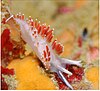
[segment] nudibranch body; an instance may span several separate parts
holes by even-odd
[[[63,51],[63,46],[55,40],[52,43],[53,35],[53,30],[55,29],[50,29],[50,26],[46,26],[46,24],[42,24],[41,26],[40,22],[37,22],[37,20],[33,21],[33,20],[30,16],[29,19],[25,19],[24,15],[18,14],[17,15],[13,15],[6,20],[6,23],[10,25],[10,26],[15,28],[13,23],[9,23],[12,21],[16,21],[19,24],[21,32],[21,36],[24,41],[30,45],[33,50],[36,54],[37,56],[43,64],[45,66],[46,70],[49,70],[57,73],[66,85],[71,89],[73,89],[73,88],[65,78],[62,73],[63,72],[69,75],[71,75],[73,74],[69,71],[65,69],[65,65],[68,64],[73,64],[79,66],[81,66],[81,61],[75,61],[64,58],[60,58],[59,56]],[[17,27],[16,30],[18,30]]]

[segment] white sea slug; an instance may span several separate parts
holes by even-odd
[[[6,21],[6,23],[10,25],[11,27],[15,28],[14,25],[15,27],[14,23],[10,23],[14,21],[15,21],[19,24],[20,28],[21,36],[24,41],[29,45],[30,45],[33,50],[36,54],[37,56],[43,64],[46,70],[49,70],[53,72],[56,72],[58,75],[67,86],[71,89],[73,89],[73,88],[69,83],[62,73],[63,72],[69,75],[71,75],[73,74],[69,71],[65,69],[65,65],[68,64],[73,64],[79,66],[81,66],[81,61],[75,61],[64,58],[60,58],[59,56],[63,51],[63,47],[59,42],[58,44],[57,40],[53,40],[53,41],[52,43],[53,35],[53,29],[50,29],[50,26],[46,26],[46,24],[42,24],[42,26],[39,21],[38,23],[36,19],[35,22],[30,16],[29,19],[25,19],[24,14],[20,15],[22,14],[16,14],[18,15],[13,15],[9,17]],[[17,27],[16,30],[17,31],[18,31]]]

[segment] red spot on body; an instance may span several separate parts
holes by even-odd
[[[50,61],[50,57],[49,56],[48,61]]]
[[[50,52],[48,52],[48,56],[50,56]]]
[[[46,58],[46,53],[47,52],[43,51],[44,55],[44,58]]]
[[[36,31],[34,31],[34,34],[36,34]]]
[[[46,48],[47,54],[49,51],[49,49],[47,45],[46,44]]]

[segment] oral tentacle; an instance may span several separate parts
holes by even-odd
[[[59,71],[58,74],[64,83],[72,90],[73,90],[73,88],[67,80],[63,75],[61,71]]]
[[[81,61],[76,61],[63,58],[61,59],[62,63],[70,64],[80,66],[78,67],[82,67]]]
[[[72,75],[72,73],[64,68],[65,67],[59,66],[57,66],[58,69],[63,72],[69,75]]]

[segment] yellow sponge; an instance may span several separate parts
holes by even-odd
[[[54,84],[51,79],[40,70],[38,66],[39,65],[36,59],[34,59],[30,56],[28,57],[27,57],[21,60],[19,59],[13,60],[8,66],[8,68],[14,68],[14,69],[16,73],[16,75],[18,82],[17,90],[33,90],[31,89],[36,90],[45,90],[43,89],[48,90],[55,90],[56,88]]]
[[[90,81],[93,85],[93,89],[98,89],[99,87],[99,67],[94,66],[89,68],[86,70],[86,71],[85,75],[88,81]]]

